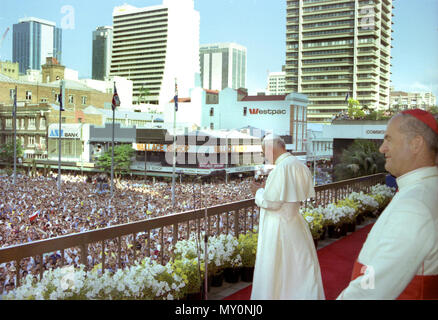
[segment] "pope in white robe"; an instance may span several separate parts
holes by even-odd
[[[325,299],[319,264],[312,236],[307,223],[299,212],[300,202],[315,196],[310,170],[295,157],[285,151],[275,161],[275,167],[268,177],[265,188],[261,188],[256,192],[255,201],[260,208],[258,243],[251,298],[253,300],[272,300]]]

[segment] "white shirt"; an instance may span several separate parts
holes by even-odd
[[[358,262],[367,266],[367,273],[350,282],[349,286],[341,293],[338,299],[396,299],[404,290],[416,275],[438,275],[438,167],[425,167],[410,172],[396,179],[399,190],[372,228],[358,258]]]

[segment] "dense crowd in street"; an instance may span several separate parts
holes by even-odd
[[[61,193],[58,189],[56,176],[46,177],[42,176],[33,177],[19,176],[14,187],[12,177],[4,176],[0,177],[0,248],[81,232],[187,211],[194,208],[209,207],[220,204],[252,198],[248,178],[231,180],[226,184],[222,182],[201,183],[177,182],[175,190],[175,209],[172,205],[171,182],[154,182],[149,179],[145,185],[143,181],[127,180],[119,180],[114,187],[114,197],[111,201],[108,183],[101,183],[106,179],[87,178],[83,176],[62,175]],[[137,234],[135,243],[132,235],[121,238],[121,267],[133,260],[135,249],[137,259],[146,255],[146,247],[152,248],[150,255],[157,260],[160,256],[160,241],[162,235],[167,247],[172,241],[173,231],[169,229],[161,235],[159,230],[150,230],[150,240],[145,232]],[[15,286],[16,270],[15,262],[0,264],[0,295]],[[117,250],[118,246],[117,239],[105,241],[105,268],[115,272],[118,264]],[[20,262],[21,278],[30,273],[38,275],[40,271],[40,257],[29,257]],[[102,262],[102,250],[101,243],[90,244],[88,249],[87,264],[91,268]],[[71,248],[64,251],[64,260],[67,265],[82,265],[80,248]],[[45,270],[62,265],[61,251],[43,255],[43,265]],[[179,224],[179,239],[187,235],[187,224]],[[213,220],[213,227],[217,227],[217,223],[224,227],[224,218]],[[256,211],[251,213],[257,218]],[[146,241],[150,241],[149,247]]]

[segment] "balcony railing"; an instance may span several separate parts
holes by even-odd
[[[120,268],[131,265],[145,257],[151,257],[163,264],[167,263],[170,258],[170,246],[180,240],[189,239],[191,232],[199,232],[207,230],[207,235],[232,234],[237,237],[253,229],[258,223],[258,214],[259,210],[255,203],[254,199],[250,199],[217,206],[189,211],[105,228],[17,245],[0,249],[0,264],[13,262],[15,268],[16,284],[20,284],[29,259],[33,257],[41,279],[44,271],[50,268],[44,260],[44,255],[60,251],[60,259],[56,262],[54,267],[66,266],[65,249],[80,248],[80,262],[89,270],[97,265],[99,261],[90,264],[87,258],[91,251],[99,252],[101,257],[100,261],[102,270],[107,269],[107,260],[106,256],[115,258],[111,267]],[[384,183],[385,174],[377,174],[315,187],[316,197],[303,205],[323,206],[344,198],[353,191],[360,191],[369,192],[371,187],[380,183]],[[122,256],[122,240],[124,240],[123,251],[126,255]],[[14,272],[11,264],[6,269]],[[207,215],[207,224],[205,224],[205,215]]]

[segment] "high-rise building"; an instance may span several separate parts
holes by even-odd
[[[359,100],[360,105],[375,109],[389,109],[390,97],[391,35],[392,15],[392,0],[287,0],[286,63],[286,92],[298,92],[306,94],[310,101],[308,108],[308,122],[329,123],[333,115],[347,109],[347,96]]]
[[[247,53],[247,49],[243,46],[233,43],[218,43],[214,44],[201,45],[200,49],[201,83],[201,84],[204,89],[215,90],[222,90],[226,88],[234,88],[232,89],[246,88]]]
[[[62,50],[62,29],[56,27],[56,23],[45,20],[31,17],[29,18],[20,19],[18,24],[13,24],[13,62],[19,62],[19,74],[25,74],[28,69],[41,70],[41,66],[45,63],[47,57],[53,57],[61,64]]]
[[[196,75],[199,74],[199,40],[200,18],[199,12],[194,9],[194,0],[163,0],[163,4],[142,8],[137,8],[129,5],[125,5],[115,8],[113,14],[113,44],[110,74],[124,77],[133,81],[133,102],[158,104],[163,107],[175,96],[175,82],[177,82],[179,96],[188,96],[190,89],[194,88]]]
[[[395,91],[391,90],[391,107],[392,109],[396,108],[401,109],[412,109],[419,108],[425,110],[429,110],[432,106],[436,106],[436,96],[431,92],[413,92]]]
[[[285,93],[285,79],[286,73],[284,72],[270,72],[268,76],[267,94],[270,95],[284,95]]]
[[[93,39],[92,46],[93,50],[92,63],[92,79],[97,80],[105,80],[105,78],[109,76],[111,63],[112,42],[113,34],[113,28],[110,26],[103,26],[97,28],[93,33]]]

